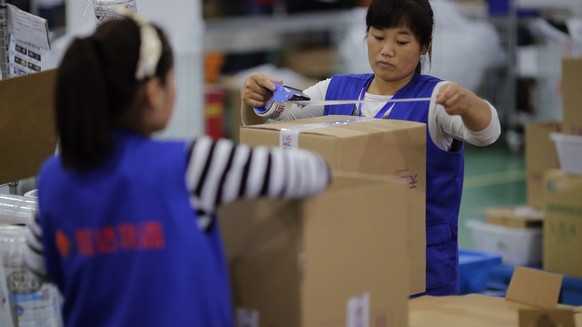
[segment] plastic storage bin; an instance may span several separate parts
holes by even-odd
[[[532,266],[540,265],[542,260],[542,227],[518,228],[514,228],[491,224],[475,220],[468,220],[466,225],[471,232],[475,249],[490,253],[499,253],[502,257],[502,262],[509,265]]]
[[[570,135],[559,133],[551,133],[549,138],[555,142],[561,170],[568,173],[582,175],[582,136]]]
[[[565,276],[564,277],[561,290],[560,299],[560,303],[577,306],[582,306],[582,279]]]
[[[460,294],[480,293],[486,290],[489,276],[489,273],[493,268],[502,264],[502,255],[472,250],[461,249],[459,252],[459,265],[460,287]]]

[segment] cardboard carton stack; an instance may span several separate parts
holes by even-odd
[[[233,295],[239,323],[256,323],[260,326],[407,326],[409,295],[424,292],[426,255],[425,212],[426,125],[414,122],[366,119],[346,116],[328,116],[294,121],[241,127],[240,142],[245,144],[303,148],[320,153],[327,159],[334,171],[334,181],[331,189],[316,198],[299,201],[245,201],[228,206],[221,211],[221,223],[232,281]]]
[[[545,270],[561,273],[573,277],[582,278],[582,236],[580,232],[582,228],[582,175],[567,173],[558,167],[546,170],[544,175],[543,194],[543,208],[545,213],[543,251],[543,266]],[[582,135],[582,92],[579,91],[582,84],[582,57],[576,58],[564,58],[563,63],[563,89],[564,119],[561,129],[562,133],[568,135]],[[582,165],[582,159],[577,164]],[[582,153],[582,148],[578,151]]]
[[[582,278],[582,235],[579,231],[582,231],[582,176],[576,176],[568,174],[558,169],[553,169],[546,172],[545,177],[545,213],[543,259],[543,265],[545,270],[561,273],[573,277]]]
[[[550,134],[556,132],[560,132],[562,128],[562,123],[557,121],[529,123],[525,128],[525,161],[526,171],[527,203],[530,207],[542,210],[544,205],[543,199],[544,189],[544,175],[547,170],[552,169],[559,168],[559,162],[554,142],[551,141]]]
[[[396,181],[404,181],[408,187],[406,191],[409,197],[408,207],[404,219],[408,220],[409,238],[409,254],[412,259],[411,266],[411,283],[410,294],[423,293],[425,289],[426,242],[425,227],[426,125],[420,123],[394,120],[362,119],[357,116],[328,116],[292,121],[243,127],[240,131],[240,142],[252,145],[265,145],[279,147],[298,147],[319,153],[325,157],[334,171],[349,172],[386,176]]]
[[[558,159],[554,144],[550,139],[550,133],[561,130],[561,122],[532,122],[525,127],[525,155],[527,198],[527,206],[512,207],[490,208],[485,212],[485,222],[471,220],[467,222],[467,226],[471,232],[473,240],[473,244],[477,250],[501,254],[505,265],[540,265],[542,261],[542,247],[543,203],[544,175],[547,170],[559,167]]]

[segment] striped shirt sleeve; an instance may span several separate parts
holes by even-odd
[[[217,207],[223,204],[239,199],[249,199],[262,197],[271,198],[285,198],[290,199],[307,197],[315,195],[325,190],[331,181],[331,172],[327,163],[320,155],[304,150],[285,150],[263,146],[253,147],[242,144],[238,145],[231,141],[224,139],[216,141],[208,137],[200,137],[190,145],[186,178],[187,187],[190,194],[191,204],[198,214],[198,224],[201,229],[206,229],[212,221]]]
[[[33,273],[45,280],[46,276],[46,270],[43,253],[43,248],[41,239],[42,235],[41,225],[39,224],[38,215],[35,215],[34,221],[27,225],[26,238],[26,242],[27,246],[24,248],[24,252],[23,257],[25,266]]]

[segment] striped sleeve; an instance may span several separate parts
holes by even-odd
[[[192,205],[198,215],[200,229],[205,229],[210,224],[218,206],[238,199],[249,199],[262,197],[273,198],[301,198],[315,195],[325,190],[331,181],[331,172],[327,163],[320,155],[304,150],[285,150],[263,146],[253,147],[242,144],[238,145],[231,141],[224,139],[216,141],[208,137],[202,137],[190,144],[186,181]]]
[[[43,254],[42,237],[42,233],[38,218],[38,215],[35,215],[34,221],[27,225],[26,238],[26,245],[27,245],[24,249],[24,253],[23,257],[25,266],[32,272],[41,278],[46,280],[46,270],[44,258]]]

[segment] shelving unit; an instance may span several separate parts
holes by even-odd
[[[204,37],[204,52],[213,52],[242,53],[263,50],[274,50],[284,47],[293,41],[298,35],[306,37],[313,33],[320,32],[340,33],[345,31],[347,27],[353,21],[350,10],[332,10],[334,11],[266,16],[259,16],[219,19],[206,22]]]
[[[7,25],[6,8],[6,4],[5,0],[0,0],[0,80],[5,78],[8,72],[7,69],[7,59],[5,50],[7,47],[7,30],[6,32]]]

